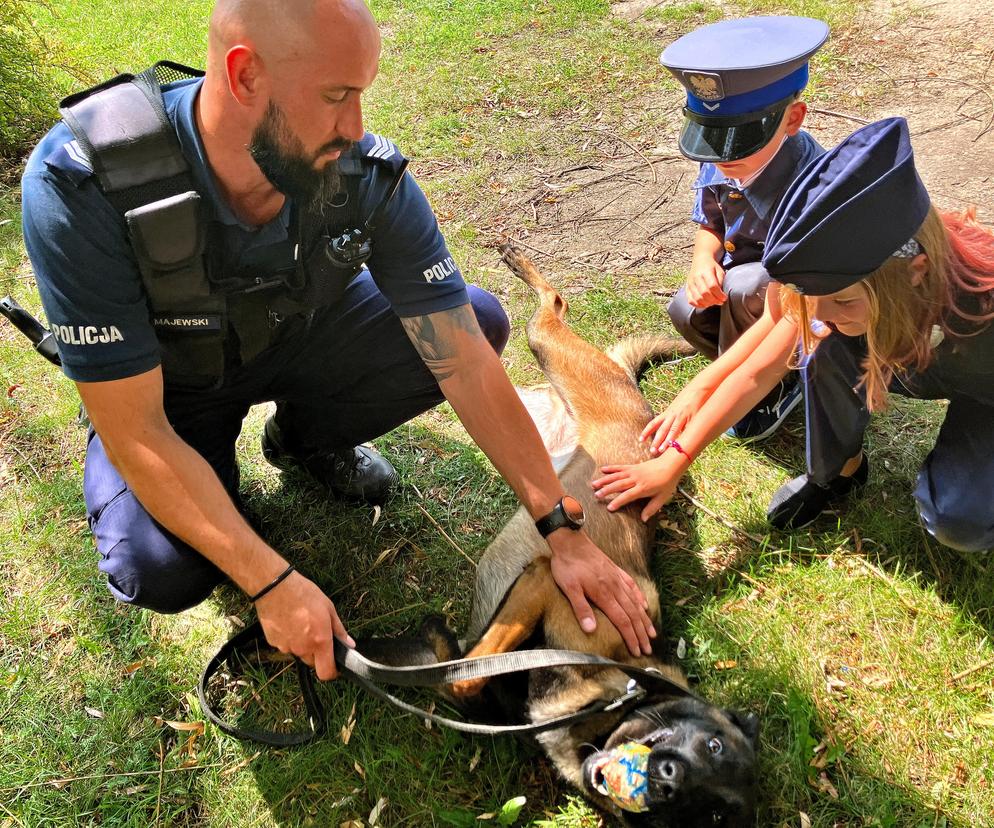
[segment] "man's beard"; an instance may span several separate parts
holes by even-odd
[[[328,161],[322,169],[315,168],[313,159],[306,156],[301,141],[291,130],[284,113],[276,104],[270,101],[264,116],[253,132],[248,151],[265,176],[275,188],[297,202],[303,209],[321,211],[323,207],[331,202],[340,189],[341,179],[337,160]],[[313,158],[333,150],[347,151],[354,143],[342,137],[322,146]]]

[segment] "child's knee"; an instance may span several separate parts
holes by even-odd
[[[672,323],[676,329],[682,333],[684,328],[689,327],[690,323],[690,317],[694,310],[687,300],[686,295],[685,288],[681,287],[671,299],[667,306],[667,313]]]
[[[939,513],[919,502],[919,515],[927,531],[942,545],[962,552],[981,552],[994,548],[994,526],[984,522],[979,516],[970,514],[958,514]]]
[[[758,262],[750,262],[730,268],[726,273],[723,282],[723,290],[727,297],[729,302],[734,305],[743,307],[758,317],[763,312],[766,293],[769,283],[769,276],[762,264]]]
[[[941,474],[927,464],[919,473],[914,495],[920,519],[927,530],[940,544],[964,552],[976,552],[994,548],[994,511],[990,507],[987,497],[972,498],[965,492],[955,492],[949,485],[941,485]],[[934,479],[933,474],[940,474],[940,482]]]

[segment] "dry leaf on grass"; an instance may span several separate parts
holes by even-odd
[[[376,804],[371,811],[367,819],[370,828],[375,828],[378,824],[380,815],[387,805],[388,801],[386,797],[380,797]]]
[[[824,793],[834,800],[838,799],[839,795],[837,790],[829,779],[826,773],[822,772],[814,784],[814,786],[819,792]]]
[[[153,719],[158,726],[167,726],[177,731],[190,732],[200,736],[204,732],[205,724],[203,721],[189,722],[166,720],[157,716]]]
[[[92,718],[103,719],[105,718],[105,714],[101,710],[94,708],[88,707],[84,707],[85,712]]]
[[[356,703],[354,702],[346,722],[341,729],[341,739],[344,745],[348,745],[357,722],[356,719]]]

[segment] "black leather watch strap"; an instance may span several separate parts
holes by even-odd
[[[570,497],[570,499],[579,511],[579,519],[571,517],[564,505],[565,496],[555,506],[548,514],[535,521],[536,527],[543,539],[553,532],[561,528],[569,528],[575,531],[582,527],[584,520],[583,510],[578,501]]]

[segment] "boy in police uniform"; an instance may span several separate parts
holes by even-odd
[[[781,16],[728,20],[697,29],[674,42],[662,53],[660,61],[687,90],[685,121],[678,141],[681,153],[700,164],[700,174],[693,185],[697,197],[692,217],[698,226],[688,279],[667,308],[675,328],[702,354],[713,360],[728,348],[761,316],[769,277],[760,262],[770,222],[785,190],[804,166],[825,150],[801,127],[808,107],[798,98],[808,81],[808,60],[826,41],[829,29],[824,22],[808,18]],[[746,441],[769,437],[801,399],[800,386],[793,371],[749,414],[728,432]]]

